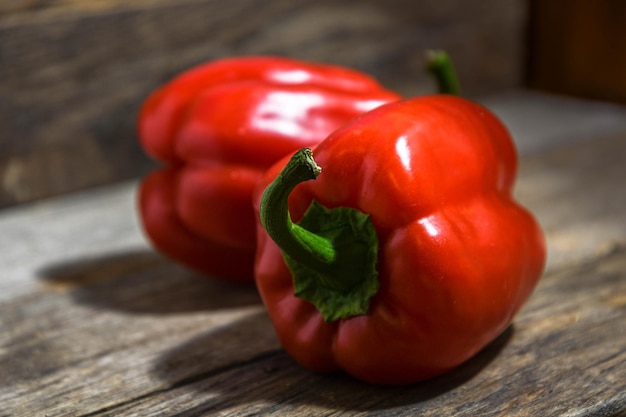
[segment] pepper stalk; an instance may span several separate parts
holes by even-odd
[[[295,153],[283,170],[267,188],[263,194],[260,205],[260,221],[269,235],[282,251],[286,263],[292,274],[296,296],[309,301],[317,307],[326,322],[367,314],[371,298],[375,295],[379,287],[376,265],[378,253],[378,238],[370,216],[351,207],[326,208],[314,200],[297,225],[292,221],[288,206],[288,196],[297,185],[305,181],[316,179],[322,170],[314,161],[311,149],[305,148]]]
[[[432,50],[427,52],[426,57],[426,68],[434,77],[437,83],[439,93],[443,94],[460,95],[460,84],[456,75],[454,67],[451,59],[447,52],[440,50]]]

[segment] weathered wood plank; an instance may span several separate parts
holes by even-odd
[[[423,71],[423,50],[436,47],[446,48],[453,54],[468,93],[489,91],[520,84],[523,64],[523,30],[526,0],[417,1],[411,0],[369,1],[243,0],[217,1],[193,0],[169,0],[130,2],[104,0],[70,1],[10,2],[0,8],[0,70],[0,207],[74,190],[140,176],[152,166],[138,146],[135,135],[135,120],[139,106],[149,92],[179,72],[200,62],[229,55],[274,54],[351,66],[372,73],[390,87],[408,94],[432,90],[432,82]]]
[[[303,370],[277,348],[268,319],[260,307],[238,308],[216,314],[220,310],[178,315],[158,312],[159,317],[132,317],[130,326],[122,323],[129,318],[111,311],[88,312],[67,302],[37,312],[49,324],[55,321],[55,307],[65,310],[59,314],[70,316],[81,313],[82,319],[64,318],[66,330],[47,327],[45,323],[36,323],[49,337],[34,341],[34,348],[25,347],[22,358],[12,358],[9,366],[2,364],[3,373],[12,371],[11,394],[3,393],[2,404],[18,416],[44,411],[48,416],[97,415],[107,416],[210,415],[240,416],[261,413],[265,415],[333,415],[398,415],[453,416],[618,415],[626,411],[626,251],[621,247],[612,253],[584,264],[558,270],[544,278],[532,299],[509,330],[486,350],[454,372],[430,382],[399,388],[383,388],[366,385],[340,374],[316,375]],[[238,288],[220,287],[222,297],[240,297]],[[33,366],[29,369],[19,369],[20,360]],[[63,357],[71,359],[64,363],[49,364]],[[96,351],[82,357],[81,352],[90,349]],[[116,331],[120,336],[98,333]],[[110,339],[103,348],[103,338]]]
[[[76,194],[57,200],[50,200],[27,206],[17,207],[0,211],[0,251],[2,258],[2,278],[0,282],[0,301],[9,300],[36,290],[38,271],[59,263],[68,263],[75,259],[79,262],[100,258],[102,254],[113,255],[117,253],[125,254],[148,249],[148,247],[139,229],[138,220],[135,211],[135,183],[118,185]]]
[[[549,250],[549,268],[574,263],[609,252],[626,241],[626,195],[624,157],[626,153],[626,132],[619,135],[613,135],[588,142],[581,142],[555,149],[550,152],[531,155],[522,160],[520,179],[516,191],[520,199],[536,213],[548,236]]]
[[[56,266],[50,270],[41,272],[41,291],[2,305],[2,319],[0,326],[0,370],[0,395],[4,410],[11,410],[13,415],[32,415],[39,412],[52,416],[78,415],[113,405],[126,398],[135,398],[170,388],[171,382],[154,377],[152,370],[157,359],[169,351],[175,351],[182,342],[205,332],[205,342],[192,356],[188,350],[163,366],[176,379],[184,380],[203,372],[214,372],[253,360],[279,348],[253,287],[239,287],[196,277],[149,254],[131,254],[122,258],[103,258],[80,265]]]
[[[559,416],[564,415],[611,416],[626,415],[626,277],[626,252],[623,248],[604,257],[576,267],[562,269],[545,277],[531,301],[522,312],[513,326],[485,351],[452,373],[428,382],[400,388],[384,388],[367,385],[338,374],[322,376],[309,373],[301,369],[282,353],[277,354],[208,378],[203,377],[180,384],[161,368],[175,357],[193,355],[207,339],[201,338],[186,344],[157,361],[156,371],[161,377],[169,380],[173,388],[95,415],[156,416],[164,410],[179,410],[176,416],[211,415],[243,416],[258,413],[264,415],[338,415],[371,416],[383,415],[406,416]]]
[[[579,141],[619,134],[626,131],[626,106],[605,102],[592,101],[522,89],[513,89],[480,98],[481,102],[497,114],[511,132],[515,140],[519,153],[523,156],[562,146],[567,146]]]

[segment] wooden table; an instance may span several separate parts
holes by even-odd
[[[510,117],[523,154],[516,195],[537,215],[547,234],[549,250],[548,268],[535,293],[507,331],[476,357],[449,374],[427,382],[399,388],[369,386],[343,374],[317,375],[301,368],[281,349],[255,289],[196,276],[151,251],[137,225],[134,204],[135,182],[125,183],[6,210],[0,213],[0,416],[203,416],[207,415],[396,416],[626,416],[626,130],[600,123],[583,130],[608,110],[591,111],[583,106],[565,119],[558,104],[522,95],[489,102]]]

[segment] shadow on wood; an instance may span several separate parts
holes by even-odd
[[[168,396],[184,395],[192,389],[203,395],[196,396],[210,399],[191,406],[182,415],[202,415],[237,410],[243,415],[254,414],[257,404],[273,404],[283,410],[295,408],[321,407],[325,409],[367,411],[385,410],[424,402],[453,390],[470,380],[493,361],[507,345],[515,332],[512,325],[490,345],[473,358],[447,374],[424,382],[402,387],[384,387],[367,384],[357,380],[342,372],[327,374],[317,374],[309,371],[299,365],[281,349],[263,350],[257,349],[255,355],[241,355],[217,366],[225,352],[241,352],[247,345],[251,351],[255,344],[268,346],[262,339],[274,336],[270,321],[266,314],[259,312],[232,324],[201,335],[168,352],[156,362],[154,373],[169,384]]]
[[[262,304],[254,286],[231,283],[193,273],[150,251],[133,251],[105,255],[94,258],[78,259],[64,262],[44,268],[38,272],[46,287],[53,291],[69,292],[78,303],[95,306],[106,309],[119,310],[132,313],[155,314],[164,314],[227,309]]]

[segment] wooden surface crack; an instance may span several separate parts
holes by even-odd
[[[226,365],[212,369],[208,371],[186,377],[167,386],[143,394],[135,397],[129,398],[123,401],[103,407],[85,414],[78,415],[75,417],[93,417],[111,413],[115,414],[115,410],[134,404],[140,403],[146,400],[180,388],[213,378],[227,372],[253,365],[278,355],[282,352],[282,349],[275,349],[255,356],[246,360],[230,363]]]

